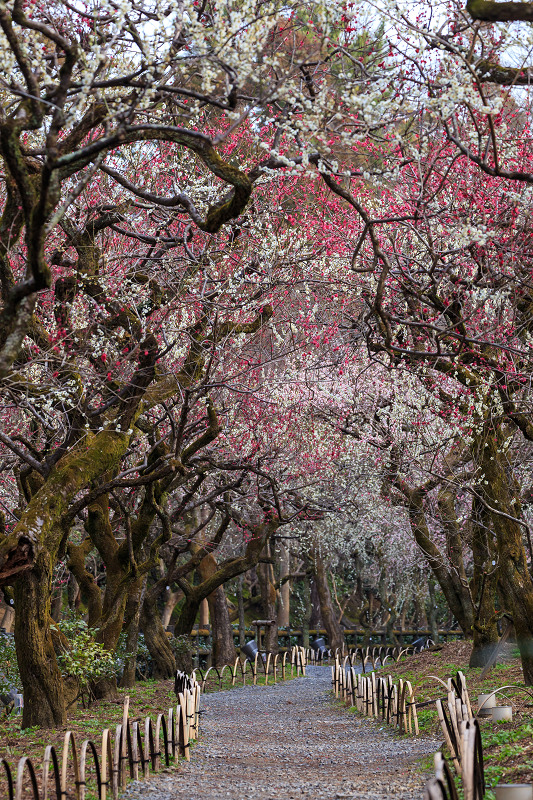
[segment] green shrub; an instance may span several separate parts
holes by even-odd
[[[136,680],[147,680],[152,674],[152,657],[146,644],[144,635],[140,632],[138,636],[136,659]],[[124,668],[125,660],[127,656],[127,631],[122,631],[120,635],[116,650],[115,657],[116,669],[117,673],[121,673]]]
[[[179,635],[174,637],[169,641],[176,657],[176,665],[178,670],[182,670],[189,674],[192,672],[193,666],[193,644],[188,635]]]
[[[7,694],[13,686],[19,691],[22,690],[13,634],[7,634],[0,635],[0,694]]]
[[[55,625],[67,639],[69,646],[61,649],[56,656],[63,677],[72,677],[77,680],[80,694],[90,694],[90,684],[102,678],[115,676],[117,669],[117,663],[114,655],[105,649],[103,645],[95,641],[96,631],[89,628],[84,620],[74,615],[69,615]],[[13,634],[2,634],[0,638],[0,694],[7,694],[13,686],[21,693],[22,687],[17,660]]]
[[[78,617],[68,616],[56,625],[67,638],[70,646],[60,651],[57,657],[59,666],[63,675],[76,678],[79,682],[80,692],[89,692],[90,684],[95,681],[104,678],[113,677],[116,673],[116,664],[114,655],[105,649],[104,645],[95,641],[96,631],[88,627],[86,622]]]

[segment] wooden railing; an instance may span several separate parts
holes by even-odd
[[[129,697],[125,699],[121,724],[117,725],[114,734],[108,727],[102,731],[100,751],[92,740],[85,739],[79,747],[74,732],[66,731],[60,759],[54,745],[49,745],[45,748],[41,770],[37,770],[29,757],[20,758],[15,772],[4,758],[0,762],[4,774],[7,791],[2,794],[2,800],[21,800],[30,796],[34,800],[46,800],[52,797],[52,790],[57,799],[74,798],[78,800],[85,800],[89,788],[100,800],[117,799],[120,791],[125,789],[128,778],[136,780],[160,769],[162,762],[167,766],[179,756],[190,761],[190,742],[198,737],[199,717],[200,685],[193,681],[190,689],[179,695],[177,705],[158,715],[155,724],[149,716],[142,722],[129,720]],[[88,768],[92,765],[91,776]]]
[[[305,675],[307,664],[316,661],[316,653],[294,646],[289,653],[262,656],[259,652],[254,659],[206,670],[195,670],[191,677],[181,676],[176,685],[181,688],[176,706],[157,716],[155,722],[148,716],[143,722],[129,720],[129,698],[125,699],[122,720],[113,733],[108,727],[102,731],[100,750],[91,739],[85,739],[79,747],[72,730],[65,733],[60,759],[53,744],[45,748],[42,767],[38,772],[29,757],[20,758],[15,772],[4,758],[0,760],[7,789],[1,800],[21,800],[30,796],[34,800],[49,800],[52,787],[57,800],[68,798],[85,800],[89,789],[101,800],[117,800],[119,792],[125,789],[128,778],[135,780],[156,772],[179,757],[190,760],[190,743],[198,737],[200,696],[211,674],[217,675],[219,688],[227,671],[234,686],[239,676],[245,686],[247,674],[251,674],[254,685],[263,673],[266,685],[271,675],[275,683],[281,670],[281,677]],[[410,682],[379,676],[376,669],[413,652],[413,648],[354,648],[344,656],[341,651],[332,655],[332,684],[335,695],[364,715],[378,718],[398,728],[400,733],[419,735],[417,707],[428,703],[416,704],[414,690]],[[485,790],[482,743],[478,720],[473,716],[464,675],[460,672],[446,682],[432,675],[425,680],[436,682],[440,690],[445,689],[448,697],[433,700],[456,773],[462,784],[464,800],[482,800]],[[452,771],[441,752],[435,755],[435,774],[425,788],[425,800],[459,800]]]
[[[242,679],[242,686],[246,684],[246,676],[251,673],[252,683],[256,685],[259,676],[263,675],[267,686],[270,675],[276,685],[280,670],[282,680],[286,680],[289,669],[291,677],[305,674],[305,668],[308,661],[308,652],[299,647],[293,647],[290,652],[279,653],[275,654],[257,652],[253,660],[247,658],[242,662],[238,657],[232,665],[225,665],[221,667],[212,666],[205,669],[197,668],[193,671],[193,677],[200,682],[203,692],[210,675],[216,675],[219,689],[222,685],[222,681],[226,672],[234,687],[238,676]]]
[[[481,731],[478,720],[472,710],[464,674],[459,670],[456,676],[445,681],[435,676],[429,675],[413,687],[410,682],[399,679],[394,683],[391,676],[381,677],[374,671],[370,673],[356,673],[353,656],[349,655],[343,658],[337,656],[332,671],[332,684],[335,695],[364,715],[379,718],[396,727],[400,733],[419,735],[417,708],[434,704],[443,734],[464,800],[482,800],[486,791]],[[425,800],[458,800],[458,793],[453,773],[443,754],[439,751],[435,756],[435,777],[428,782],[425,789]],[[429,702],[416,703],[415,693],[429,682],[436,684],[440,695]],[[495,696],[511,689],[533,696],[533,691],[526,686],[502,686],[492,691]],[[384,664],[386,659],[374,658],[374,668]]]
[[[371,645],[394,646],[389,640],[387,632],[382,630],[344,629],[345,647],[355,647],[366,642]],[[193,655],[209,656],[211,652],[210,642],[212,630],[208,627],[197,628],[190,634]],[[304,646],[304,633],[301,628],[278,628],[278,640],[284,643],[279,646],[279,652],[290,651],[292,646]],[[415,629],[395,630],[393,632],[400,646],[407,646],[417,639],[430,637],[433,633],[428,629],[413,630]],[[255,639],[261,651],[264,639],[265,627],[259,625],[245,631],[245,638],[250,639]],[[449,640],[462,639],[464,635],[461,630],[452,630],[440,629],[438,633],[439,639],[445,642]],[[312,629],[308,632],[311,637],[327,636],[327,631],[323,629]],[[233,634],[235,646],[239,647],[239,634],[235,629]],[[172,625],[167,631],[172,635]]]
[[[409,681],[400,680],[395,684],[390,676],[384,678],[376,674],[375,669],[386,664],[389,659],[399,660],[402,656],[412,654],[412,649],[406,649],[392,653],[382,653],[367,654],[359,649],[341,659],[338,655],[332,668],[332,685],[335,696],[365,715],[379,718],[398,728],[400,732],[419,733],[418,721],[412,686]],[[362,664],[363,672],[357,670],[357,660]],[[367,666],[371,666],[372,672],[366,672]]]

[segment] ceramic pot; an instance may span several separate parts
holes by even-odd
[[[492,708],[497,706],[497,702],[495,692],[488,694],[482,694],[478,696],[478,708],[479,708],[477,716],[482,717],[488,717],[492,716]]]
[[[492,720],[497,722],[504,721],[512,721],[512,706],[496,706],[491,709],[492,716]]]
[[[494,787],[494,791],[496,796],[496,800],[533,800],[533,784],[501,784]]]

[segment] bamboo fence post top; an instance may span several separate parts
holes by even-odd
[[[179,698],[180,706],[180,745],[182,753],[187,761],[190,761],[190,746],[189,744],[190,734],[189,715],[186,697],[181,693]]]
[[[463,671],[457,671],[458,679],[461,689],[461,693],[462,699],[465,704],[467,708],[468,718],[472,718],[474,716],[472,712],[470,700],[469,695],[467,688],[466,681]]]
[[[124,729],[126,728],[129,716],[130,697],[129,696],[125,696],[124,700],[123,711],[123,720],[122,724]]]
[[[122,780],[121,771],[122,762],[121,758],[122,744],[122,725],[120,724],[116,726],[115,733],[115,737],[114,750],[112,764],[112,779],[113,797],[118,798],[118,792],[122,787]]]
[[[268,652],[266,662],[266,664],[264,664],[265,680],[265,685],[269,684],[268,683],[268,677],[271,659],[271,654],[272,653]]]
[[[8,800],[14,800],[14,783],[12,774],[11,769],[9,763],[5,759],[1,759],[1,762],[4,773],[6,779],[8,792]]]
[[[126,775],[125,770],[127,754],[127,747],[128,743],[127,740],[129,728],[129,713],[130,697],[125,695],[124,701],[121,731],[120,763],[119,764],[119,779],[122,790],[124,790],[126,786]]]
[[[79,799],[79,785],[80,779],[78,758],[75,738],[73,732],[69,730],[65,733],[62,753],[61,776],[61,791],[66,796],[68,787],[67,786],[67,770],[70,750],[74,767],[74,771],[76,786],[76,798]]]
[[[157,772],[157,765],[155,751],[153,727],[152,722],[150,717],[146,717],[144,727],[144,746],[146,753],[146,764],[151,763],[152,771]]]
[[[409,680],[408,682],[407,680],[406,685],[408,687],[409,695],[409,731],[411,731],[411,722],[413,723],[415,735],[418,736],[419,734],[419,728],[417,712],[416,705],[413,688]]]
[[[109,784],[109,775],[111,766],[109,762],[112,761],[111,745],[110,740],[110,732],[107,728],[102,731],[101,764],[101,783],[100,800],[106,800],[107,792],[107,788]]]
[[[89,750],[92,756],[95,768],[96,776],[96,786],[98,794],[100,794],[101,782],[101,777],[100,768],[97,751],[94,743],[90,740],[86,739],[82,743],[80,750],[80,757],[79,761],[80,765],[80,800],[84,800],[87,789],[87,751]],[[47,800],[46,790],[45,789],[43,780],[43,800]]]
[[[31,785],[33,800],[39,800],[39,792],[37,780],[34,768],[31,759],[25,756],[19,760],[15,785],[15,800],[22,800],[23,782],[25,773],[27,772],[29,776]]]
[[[154,737],[154,746],[155,772],[158,772],[161,766],[161,749],[160,745],[161,725],[161,715],[157,716]]]
[[[444,706],[440,700],[437,701],[438,708],[440,707],[442,718],[440,714],[438,715],[441,720],[441,726],[444,732],[449,745],[450,752],[452,753],[454,765],[459,775],[461,774],[461,748],[455,728],[451,720],[449,720]]]
[[[135,721],[132,726],[131,747],[131,776],[133,780],[139,780],[139,764],[141,764],[141,770],[142,768],[142,763],[141,752],[139,748],[139,743],[140,735],[137,721]]]
[[[172,706],[168,711],[168,736],[170,744],[172,758],[175,759],[177,754],[176,751],[176,737],[175,718],[174,709]]]
[[[55,749],[53,745],[47,745],[44,751],[42,773],[42,786],[43,800],[48,800],[49,792],[49,774],[50,762],[52,759],[52,764],[54,776],[55,788],[56,797],[61,795],[61,778],[59,766]],[[4,767],[8,769],[10,774],[9,766],[6,761],[2,760]]]

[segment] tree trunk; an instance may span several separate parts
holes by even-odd
[[[415,540],[421,549],[432,571],[440,586],[449,607],[466,637],[471,638],[473,634],[474,609],[469,589],[465,579],[461,576],[461,571],[454,564],[450,570],[446,565],[446,560],[433,541],[428,529],[423,506],[424,494],[417,490],[413,490],[407,495],[409,502],[408,510],[410,523]],[[463,555],[454,550],[456,559],[461,564]]]
[[[223,587],[219,587],[209,596],[208,601],[211,618],[212,646],[212,658],[214,666],[222,666],[226,664],[233,664],[237,656],[233,638],[233,629],[229,617],[227,599]]]
[[[76,496],[100,477],[116,468],[127,449],[131,435],[107,429],[93,435],[87,432],[83,439],[83,445],[73,447],[57,462],[46,480],[31,498],[20,519],[10,534],[0,538],[0,579],[16,583],[17,615],[21,617],[17,624],[16,642],[25,698],[23,726],[63,727],[66,720],[63,684],[53,652],[49,623],[50,608],[51,574],[61,542],[65,538],[64,517]],[[120,418],[124,424],[128,422],[125,411]],[[126,407],[129,415],[133,407],[132,400]]]
[[[504,591],[505,599],[510,605],[518,644],[520,651],[525,685],[533,686],[533,582],[527,566],[527,560],[523,540],[523,528],[520,522],[522,514],[518,494],[511,484],[506,470],[507,465],[503,451],[504,436],[499,432],[489,431],[480,444],[479,450],[482,469],[482,483],[483,497],[489,507],[489,512],[496,540],[499,579]]]
[[[312,607],[311,602],[311,577],[307,574],[305,575],[303,585],[303,606],[304,604],[302,623],[302,628],[303,648],[310,648],[310,636],[309,631],[310,627],[311,611]]]
[[[290,581],[283,582],[283,578],[290,574],[290,553],[288,548],[282,541],[278,545],[280,590],[278,608],[278,626],[285,628],[289,627],[290,621],[290,598],[291,590]]]
[[[37,555],[33,568],[15,583],[14,593],[16,610],[15,621],[15,641],[19,670],[22,682],[24,697],[24,706],[21,727],[62,728],[66,725],[66,709],[64,684],[53,647],[50,630],[50,610],[51,582],[53,567],[52,560],[49,554],[42,552]]]
[[[389,594],[387,584],[385,571],[382,568],[379,581],[379,590],[382,609],[385,616],[385,629],[388,643],[396,645],[398,641],[394,632],[394,628],[398,615],[396,607],[397,598],[393,592]]]
[[[315,578],[314,575],[310,577],[310,608],[309,625],[311,629],[317,630],[324,626],[321,616],[320,602]]]
[[[237,590],[238,604],[239,637],[239,646],[242,648],[245,644],[246,635],[245,632],[245,622],[244,599],[243,595],[244,575],[240,574],[238,578],[238,586]]]
[[[200,602],[199,621],[199,628],[206,629],[210,623],[209,604],[208,600],[205,598]]]
[[[424,629],[428,627],[428,622],[423,601],[419,594],[415,593],[413,600],[414,604],[415,615],[414,622],[414,628],[418,631]]]
[[[272,624],[266,626],[264,648],[267,652],[278,653],[278,624],[276,611],[277,599],[274,581],[273,567],[271,563],[260,563],[257,568],[258,577],[260,585],[261,596],[264,619],[271,621]]]
[[[119,549],[109,519],[109,499],[107,494],[103,494],[88,506],[88,516],[87,529],[91,539],[96,545],[106,564],[106,582],[100,620],[98,624],[97,640],[110,652],[115,652],[119,637],[123,627],[128,592],[131,584],[126,578],[124,567],[119,556]],[[93,684],[92,691],[97,699],[117,700],[117,678],[101,678]]]
[[[188,635],[192,632],[199,611],[200,603],[204,598],[199,596],[195,590],[199,587],[192,587],[192,591],[188,594],[186,592],[184,602],[181,608],[179,617],[176,623],[175,630],[175,636]]]
[[[68,585],[67,589],[68,597],[68,605],[70,610],[77,612],[79,608],[81,601],[81,593],[78,582],[72,572],[69,577]]]
[[[135,561],[143,556],[143,547],[157,513],[158,504],[164,504],[165,492],[160,484],[155,484],[153,491],[145,491],[136,519],[131,526],[129,536],[119,544],[116,539],[109,518],[109,499],[107,494],[100,495],[88,508],[87,530],[91,539],[97,548],[106,566],[106,584],[97,638],[110,653],[115,651],[123,626],[127,600],[130,588],[136,581]],[[97,698],[113,699],[117,695],[116,679],[105,679],[97,682],[93,689]],[[157,458],[158,448],[152,451],[151,458]],[[161,625],[159,617],[156,613],[157,623]]]
[[[176,659],[169,641],[164,629],[155,603],[147,592],[142,605],[141,616],[141,625],[144,635],[146,644],[153,661],[153,677],[166,679],[173,677],[176,671]]]
[[[189,581],[182,577],[176,579],[185,594],[185,599],[175,630],[176,635],[190,634],[194,625],[201,601],[220,586],[255,566],[258,562],[262,551],[271,534],[275,532],[279,526],[279,521],[272,520],[267,523],[260,524],[253,529],[254,535],[252,535],[246,546],[244,555],[236,557],[225,562],[219,566],[214,574],[196,586],[192,585]]]
[[[58,591],[53,598],[51,604],[51,617],[53,621],[57,623],[61,620],[62,614],[62,595],[61,591]]]
[[[87,623],[90,628],[96,628],[100,625],[102,614],[102,592],[96,581],[95,577],[86,569],[85,564],[88,553],[93,549],[94,545],[90,537],[88,537],[78,545],[72,543],[68,543],[67,548],[67,565],[70,571],[71,581],[78,587],[78,591],[82,596],[87,607],[88,617]]]
[[[432,576],[428,580],[428,591],[427,614],[431,638],[435,644],[439,643],[439,639],[437,619],[437,612],[435,588],[435,581]]]
[[[471,514],[472,530],[473,576],[469,589],[474,611],[472,626],[473,646],[469,663],[469,667],[481,667],[485,665],[498,639],[494,602],[497,580],[497,571],[491,566],[495,551],[491,543],[491,534],[489,530],[490,518],[480,500],[474,497]],[[467,586],[467,581],[462,552],[463,548],[462,535],[455,511],[456,501],[456,493],[447,486],[440,491],[438,503],[440,515],[443,521],[446,535],[448,558],[462,585]]]
[[[144,598],[146,585],[146,577],[136,582],[130,589],[126,606],[125,619],[125,624],[127,632],[126,649],[126,653],[123,672],[120,682],[121,688],[132,688],[135,686],[136,674],[137,656],[141,609]]]
[[[7,633],[11,632],[14,622],[15,613],[13,608],[9,606],[5,610],[2,618],[1,625]]]
[[[312,565],[320,606],[321,617],[328,636],[330,650],[342,649],[344,642],[344,636],[343,631],[337,620],[327,579],[323,556],[315,550],[312,555]]]
[[[216,667],[234,663],[237,656],[233,639],[233,631],[230,620],[227,601],[223,585],[219,585],[207,598],[211,620],[212,646],[212,662]],[[201,560],[198,569],[203,582],[217,573],[217,563],[214,555],[210,553]]]
[[[398,645],[398,639],[394,631],[395,624],[398,617],[397,610],[393,607],[385,626],[386,635],[387,639],[386,638],[387,643],[394,645]]]
[[[164,605],[162,616],[162,624],[165,629],[169,626],[173,611],[178,603],[183,597],[183,592],[180,590],[174,592],[170,590],[166,599]]]
[[[484,667],[492,654],[499,638],[494,600],[497,586],[498,576],[497,570],[492,563],[496,556],[495,549],[491,540],[493,534],[489,529],[490,517],[482,502],[475,497],[472,504],[472,524],[473,528],[472,543],[473,560],[474,568],[471,586],[471,592],[476,610],[476,614],[473,625],[473,647],[469,663],[469,667]]]

